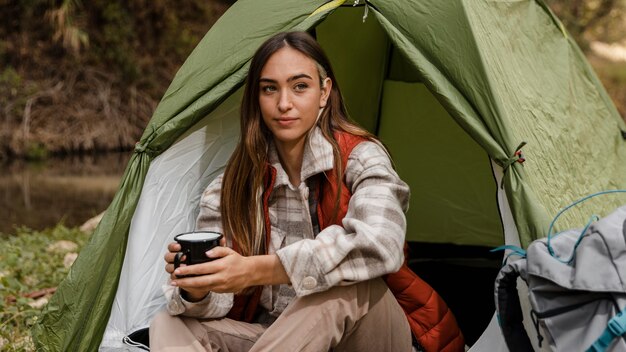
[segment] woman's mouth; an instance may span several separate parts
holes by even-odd
[[[297,119],[298,118],[286,117],[281,117],[274,120],[281,126],[288,126],[294,123]]]

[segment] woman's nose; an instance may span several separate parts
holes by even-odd
[[[278,107],[279,111],[284,112],[289,110],[293,107],[291,97],[287,91],[283,90],[283,92],[281,92],[280,97],[278,103]]]

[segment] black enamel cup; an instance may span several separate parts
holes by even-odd
[[[174,260],[175,269],[179,267],[181,263],[189,265],[202,263],[212,260],[205,255],[207,251],[219,245],[220,240],[223,236],[220,233],[208,231],[199,231],[193,232],[183,233],[175,236],[173,239],[181,245],[181,251],[176,253]],[[182,262],[183,255],[185,259]]]

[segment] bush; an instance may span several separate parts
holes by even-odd
[[[17,228],[15,234],[0,234],[0,295],[0,351],[34,351],[34,346],[30,336],[30,329],[36,322],[41,310],[57,286],[66,276],[70,266],[79,251],[90,237],[76,228],[68,228],[60,224],[53,228],[42,231],[36,231],[26,228]]]
[[[133,0],[128,1],[114,0],[29,0],[25,1],[0,1],[0,116],[4,116],[0,133],[0,160],[16,156],[41,158],[47,155],[101,151],[131,150],[140,137],[145,126],[179,66],[227,6],[218,1],[193,0],[184,2]],[[66,131],[81,131],[71,135]]]

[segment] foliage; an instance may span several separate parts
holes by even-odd
[[[568,30],[583,50],[587,51],[589,42],[593,40],[598,40],[606,42],[611,42],[623,40],[624,30],[624,23],[626,20],[626,0],[546,0],[547,3],[564,23]]]
[[[185,57],[214,21],[212,1],[193,0],[180,3],[163,0],[150,1],[144,0],[114,1],[100,0],[85,1],[75,0],[35,0],[10,2],[0,1],[0,38],[4,38],[0,47],[0,63],[17,67],[26,64],[36,64],[40,59],[51,58],[104,67],[125,74],[134,70],[138,72],[149,68],[154,61],[179,63]],[[126,82],[132,82],[138,76],[124,75]]]
[[[232,1],[218,1],[190,0],[185,2],[134,0],[34,0],[14,1],[0,0],[0,117],[0,160],[12,156],[43,157],[47,154],[78,153],[94,151],[130,150],[139,138],[157,103],[180,65],[214,22]],[[80,131],[72,135],[67,131]]]
[[[18,228],[14,235],[0,234],[0,294],[0,351],[33,351],[34,347],[30,337],[30,327],[37,321],[42,304],[46,302],[50,294],[37,298],[30,298],[26,295],[42,290],[54,288],[64,279],[68,271],[66,267],[75,256],[76,252],[85,244],[89,236],[77,229],[67,228],[61,224],[51,229],[41,231],[36,231],[25,228]]]
[[[26,148],[25,158],[28,160],[33,161],[43,160],[47,158],[48,154],[48,152],[45,146],[41,143],[30,143]]]

